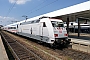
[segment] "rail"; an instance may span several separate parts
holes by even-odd
[[[43,60],[43,59],[33,52],[28,49],[24,46],[18,42],[16,42],[18,41],[9,36],[4,33],[1,33],[1,35],[6,42],[10,49],[13,55],[16,60]]]

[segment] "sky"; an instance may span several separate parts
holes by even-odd
[[[2,26],[14,23],[17,21],[20,21],[25,20],[25,17],[21,17],[24,16],[28,16],[26,17],[30,18],[44,14],[55,11],[61,9],[71,6],[81,3],[88,1],[89,0],[0,0],[0,25],[4,25]]]

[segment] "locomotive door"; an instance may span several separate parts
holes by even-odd
[[[50,36],[49,35],[47,27],[45,22],[41,22],[43,23],[40,23],[40,32],[41,40],[45,39],[44,40],[45,42],[46,37]]]
[[[39,34],[42,40],[43,37],[43,22],[41,22],[40,25],[39,32]]]

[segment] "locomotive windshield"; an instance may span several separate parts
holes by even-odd
[[[53,27],[64,27],[64,26],[63,22],[53,21],[51,21]]]

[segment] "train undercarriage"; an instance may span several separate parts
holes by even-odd
[[[71,39],[65,38],[56,38],[53,44],[51,44],[51,47],[57,48],[58,47],[68,47],[70,44]]]

